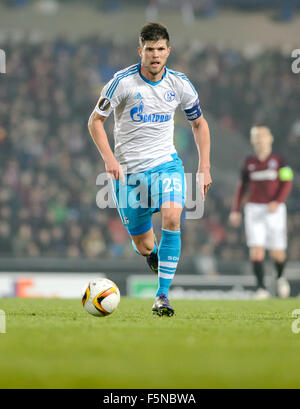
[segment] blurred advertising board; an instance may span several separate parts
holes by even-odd
[[[222,276],[218,275],[212,276],[184,275],[177,274],[169,291],[169,297],[173,299],[249,299],[253,298],[256,289],[254,275],[245,275],[241,276],[231,275]],[[132,297],[143,298],[154,298],[157,288],[157,277],[150,275],[130,275],[127,280],[127,295]],[[300,279],[299,275],[289,274],[287,276],[291,285],[291,296],[296,297],[300,297]],[[275,296],[276,292],[276,281],[274,276],[270,275],[265,278],[266,285],[271,294]]]
[[[154,298],[157,288],[157,276],[153,274],[131,274],[119,272],[106,274],[102,272],[98,273],[93,272],[79,273],[51,273],[47,272],[43,273],[17,272],[0,272],[0,297],[45,298],[80,298],[83,290],[87,282],[97,277],[107,277],[116,283],[120,290],[122,296],[126,296],[140,298]],[[253,298],[255,287],[255,280],[253,275],[216,275],[176,274],[169,293],[170,298],[175,299],[248,299]],[[291,273],[286,274],[291,286],[291,296],[296,297],[300,297],[300,277],[298,273]],[[265,280],[268,289],[273,296],[276,292],[276,281],[274,275],[268,275]]]
[[[0,297],[12,297],[35,298],[78,298],[80,297],[84,287],[87,283],[90,280],[97,277],[104,277],[104,274],[77,274],[55,273],[16,273],[0,273]]]

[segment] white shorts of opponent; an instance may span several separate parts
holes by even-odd
[[[250,247],[262,247],[268,250],[285,250],[287,246],[287,235],[286,222],[287,216],[286,205],[281,202],[275,212],[268,212],[268,204],[247,203],[244,208],[245,222],[245,227],[247,246]]]

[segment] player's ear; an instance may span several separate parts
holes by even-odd
[[[141,47],[138,47],[138,53],[141,58],[142,55],[142,51]]]

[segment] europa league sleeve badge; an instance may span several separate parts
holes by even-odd
[[[104,111],[104,112],[108,110],[110,108],[111,104],[109,100],[110,99],[105,98],[101,98],[98,103],[98,106],[99,110]]]

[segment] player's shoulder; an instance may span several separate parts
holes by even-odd
[[[176,81],[180,82],[189,81],[189,80],[185,73],[173,70],[167,67],[166,68],[168,75],[169,73],[170,78],[172,78]]]
[[[270,168],[275,167],[276,163],[278,165],[280,165],[286,162],[285,161],[284,157],[280,154],[279,154],[272,152],[267,159],[267,164]],[[260,163],[260,161],[256,155],[252,154],[253,155],[249,155],[245,158],[244,165],[246,166],[250,164],[255,164]]]
[[[127,76],[129,76],[133,75],[138,72],[139,68],[139,64],[137,63],[138,64],[134,64],[116,72],[114,75],[113,80],[123,78],[127,78]]]
[[[269,167],[275,167],[275,163],[276,164],[278,168],[289,166],[288,163],[288,162],[285,157],[285,156],[280,153],[275,152],[270,155],[270,158],[268,162]]]
[[[285,160],[284,156],[278,153],[274,152],[274,154],[273,152],[270,156],[271,161],[272,159],[277,161],[280,162],[285,161]]]
[[[166,67],[169,79],[172,81],[173,85],[178,87],[182,90],[187,89],[185,90],[189,90],[192,89],[193,93],[197,96],[197,92],[195,88],[189,79],[184,73],[177,71],[175,71]]]
[[[113,77],[106,86],[105,90],[105,94],[107,98],[112,98],[113,96],[114,95],[122,93],[124,88],[119,84],[121,84],[127,81],[133,78],[133,76],[137,74],[139,69],[139,65],[137,63],[126,68],[116,72]]]
[[[244,160],[243,165],[242,167],[243,171],[249,172],[254,171],[259,164],[259,162],[256,156],[252,154],[250,154],[246,156]]]

